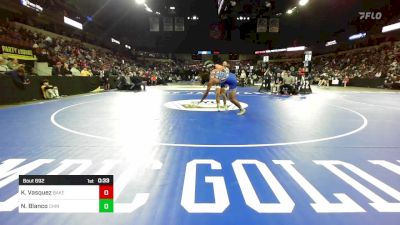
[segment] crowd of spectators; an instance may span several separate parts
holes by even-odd
[[[18,28],[11,23],[0,23],[0,42],[23,47],[32,48],[39,62],[47,62],[52,69],[51,76],[97,76],[101,77],[105,84],[105,88],[109,86],[107,82],[112,76],[119,80],[129,77],[130,81],[139,79],[150,85],[164,84],[169,82],[185,80],[194,80],[197,69],[191,65],[184,64],[184,62],[178,62],[170,60],[156,61],[134,60],[134,56],[141,56],[160,57],[165,60],[165,55],[153,54],[146,52],[135,52],[131,55],[99,48],[92,48],[79,41],[73,41],[61,38],[53,38],[40,33],[30,31],[21,27]],[[15,71],[19,65],[17,59],[5,59],[0,57],[0,72]],[[33,74],[32,65],[24,65],[29,74]]]
[[[376,46],[344,52],[336,54],[332,54],[323,56],[315,57],[313,61],[313,71],[315,79],[318,83],[321,80],[338,80],[342,83],[351,82],[351,79],[359,78],[361,79],[365,78],[372,79],[384,79],[384,87],[389,88],[395,88],[399,86],[400,82],[400,42],[394,43],[389,42]]]
[[[387,88],[400,89],[400,42],[386,42],[376,45],[347,51],[343,51],[331,54],[316,56],[312,59],[312,66],[311,70],[312,82],[320,86],[339,85],[346,86],[351,84],[353,80],[378,80],[382,88]],[[282,77],[282,73],[286,71],[290,73],[297,73],[299,69],[303,68],[304,64],[301,60],[293,59],[289,59],[278,62],[272,62],[268,63],[268,68],[273,73],[274,79],[278,76]],[[254,73],[259,76],[264,74],[265,70],[259,65],[254,67]],[[238,78],[242,80],[246,76],[247,70],[243,72],[239,71]],[[247,68],[245,64],[240,67]]]
[[[2,56],[0,56],[0,74],[3,73],[11,77],[16,85],[19,87],[24,88],[25,86],[30,84],[29,78],[28,80],[25,69],[25,65],[18,62],[18,59],[6,59]]]
[[[142,52],[122,53],[100,48],[93,48],[77,40],[50,37],[38,32],[34,32],[21,27],[17,27],[10,23],[0,23],[0,42],[7,43],[32,49],[40,62],[47,62],[52,68],[51,76],[98,76],[103,80],[105,90],[109,88],[109,81],[112,76],[118,80],[121,87],[133,84],[157,85],[180,81],[196,81],[199,73],[204,72],[200,62],[190,62],[167,59],[167,55]],[[332,54],[314,57],[313,62],[312,74],[315,82],[321,85],[328,85],[334,80],[340,80],[340,83],[345,85],[355,78],[384,79],[384,88],[397,88],[400,84],[400,42],[388,42],[381,45]],[[242,86],[251,85],[264,80],[267,70],[274,71],[275,76],[282,75],[282,70],[291,73],[303,67],[301,61],[277,63],[268,63],[268,66],[249,60],[249,61],[242,60],[231,64],[231,71],[236,73]],[[8,59],[0,56],[0,72],[14,72],[13,76],[20,79],[22,84],[28,84],[30,80],[26,79],[26,73],[32,74],[32,65],[20,63],[17,59]],[[150,56],[159,60],[148,61],[138,58],[138,56]]]

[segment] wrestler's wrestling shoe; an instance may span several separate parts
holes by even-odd
[[[236,114],[240,116],[245,114],[246,112],[245,108],[244,110],[243,108],[242,111],[241,109],[239,113]]]
[[[227,105],[222,106],[224,107],[220,106],[217,106],[217,108],[218,112],[223,111],[227,111],[228,109]]]

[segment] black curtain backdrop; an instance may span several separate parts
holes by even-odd
[[[43,79],[47,79],[51,85],[58,87],[60,95],[72,95],[88,93],[92,91],[101,86],[100,78],[96,77],[48,77],[32,76],[28,77],[31,84],[22,86],[17,84],[10,76],[6,75],[0,75],[0,105],[9,104],[26,101],[37,100],[42,100],[43,98],[40,88]],[[111,81],[111,86],[115,88],[115,83],[114,79],[110,79]]]

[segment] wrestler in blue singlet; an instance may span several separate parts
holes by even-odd
[[[237,83],[236,75],[235,74],[222,71],[218,71],[220,72],[216,72],[216,77],[220,82],[220,86],[222,87],[229,86],[229,89],[232,90],[236,89],[238,81]]]

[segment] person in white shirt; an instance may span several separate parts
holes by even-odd
[[[240,82],[242,87],[244,87],[246,82],[246,78],[247,78],[246,74],[244,70],[242,70],[240,76]]]
[[[60,98],[58,90],[59,89],[55,86],[50,85],[48,80],[46,79],[42,81],[41,89],[43,97],[46,99],[49,99]]]
[[[10,71],[9,67],[7,65],[8,61],[1,56],[0,57],[0,72],[5,72]]]
[[[80,76],[81,71],[78,69],[78,65],[76,64],[74,64],[72,68],[71,67],[70,71],[73,76]]]

